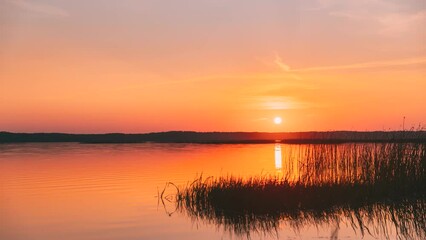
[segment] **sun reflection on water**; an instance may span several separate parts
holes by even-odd
[[[281,145],[278,143],[276,143],[275,146],[275,167],[277,171],[281,172],[282,168],[282,158]]]

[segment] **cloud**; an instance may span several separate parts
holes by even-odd
[[[419,57],[417,58],[400,59],[396,60],[382,61],[368,62],[342,65],[326,66],[312,67],[297,69],[293,69],[292,72],[307,72],[315,71],[338,70],[360,69],[373,68],[391,67],[398,66],[405,66],[421,64],[425,64],[426,62],[426,57]]]
[[[286,72],[289,72],[290,71],[290,67],[282,62],[282,60],[276,53],[274,63],[282,70]]]
[[[311,104],[303,102],[298,101],[297,99],[292,96],[250,96],[252,97],[247,97],[243,99],[246,103],[245,105],[248,109],[265,110],[284,110],[301,109],[310,108]]]
[[[411,14],[396,13],[394,14],[389,14],[378,18],[378,21],[382,24],[383,28],[382,27],[381,33],[388,34],[397,33],[401,33],[410,30],[419,30],[417,26],[425,26],[426,22],[426,10],[415,13]]]
[[[380,34],[400,34],[409,31],[418,31],[426,22],[426,10],[422,4],[418,1],[396,1],[374,0],[348,0],[344,1],[336,0],[316,0],[316,7],[309,10],[323,11],[327,14],[334,17],[343,18],[364,24],[366,28],[373,29]]]
[[[306,68],[292,69],[287,65],[281,62],[281,59],[279,58],[281,64],[287,67],[282,71],[295,73],[302,72],[324,71],[333,70],[346,70],[357,69],[378,68],[389,67],[402,66],[406,66],[422,64],[426,64],[426,57],[418,57],[414,58],[410,58],[393,60],[381,61],[359,63],[340,65],[324,66],[308,67]],[[274,61],[277,63],[277,60]]]
[[[9,0],[10,3],[21,9],[32,12],[45,15],[56,16],[65,17],[69,16],[69,13],[63,9],[62,9],[58,7],[46,4],[40,3],[34,2],[36,1],[30,2],[22,0]]]

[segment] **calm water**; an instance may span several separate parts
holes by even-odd
[[[220,239],[239,238],[219,225],[192,219],[180,212],[174,212],[174,203],[159,204],[157,195],[169,181],[181,186],[195,179],[201,173],[205,176],[230,176],[279,175],[291,165],[286,158],[301,148],[296,145],[252,144],[207,145],[195,144],[119,144],[91,145],[68,143],[67,144],[22,144],[0,145],[0,239],[63,239]],[[350,222],[343,218],[339,220],[333,219],[319,223],[303,224],[294,227],[295,222],[281,221],[277,233],[252,233],[251,238],[270,239],[318,239],[360,239],[362,234],[352,229]],[[372,220],[372,234],[364,234],[364,239],[381,239],[385,237],[374,231],[375,226]],[[395,231],[389,225],[388,233],[391,239]],[[173,188],[167,188],[165,194],[173,194]]]

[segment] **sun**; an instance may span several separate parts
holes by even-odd
[[[274,119],[274,123],[278,125],[282,123],[282,118],[280,117],[275,117]]]

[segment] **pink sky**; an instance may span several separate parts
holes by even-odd
[[[426,7],[423,1],[402,1],[364,0],[250,1],[201,0],[190,3],[183,1],[50,1],[8,0],[0,2],[0,131],[33,132],[74,132],[78,133],[119,132],[143,132],[177,130],[216,131],[296,131],[319,130],[397,130],[402,128],[402,120],[405,115],[407,127],[426,126]],[[280,116],[284,122],[279,125],[272,124],[275,116]]]

